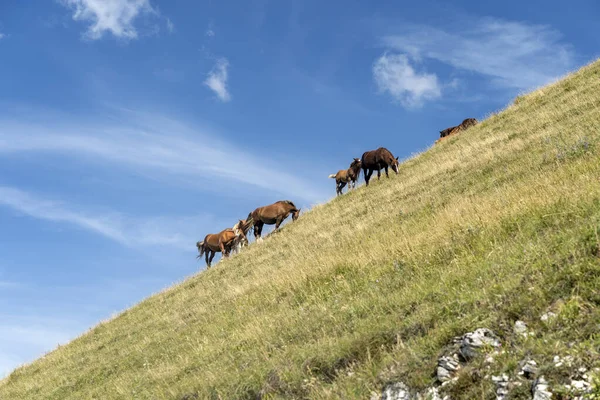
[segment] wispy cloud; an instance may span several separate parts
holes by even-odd
[[[210,88],[218,97],[221,101],[226,102],[230,101],[231,97],[229,92],[227,88],[228,72],[229,63],[226,58],[219,58],[214,67],[209,73],[207,78],[203,83]]]
[[[411,108],[420,107],[427,100],[432,100],[441,97],[441,90],[436,74],[421,73],[417,72],[405,54],[393,54],[385,53],[373,64],[373,76],[380,92],[387,92],[395,99],[405,106]]]
[[[168,19],[167,17],[166,21],[167,29],[169,33],[173,33],[174,31],[174,24],[169,17]]]
[[[0,40],[6,37],[6,34],[2,33],[0,33]]]
[[[127,246],[139,246],[158,245],[176,247],[184,249],[189,247],[193,241],[191,232],[193,228],[190,223],[198,224],[200,217],[165,217],[131,218],[115,212],[94,214],[89,211],[83,211],[72,205],[61,201],[51,200],[11,187],[0,186],[0,206],[8,207],[22,214],[38,219],[56,222],[67,223],[103,236]]]
[[[141,15],[148,14],[152,14],[156,15],[157,11],[152,7],[149,0],[60,0],[63,5],[73,10],[73,19],[77,21],[83,21],[91,23],[84,37],[94,40],[99,39],[107,32],[109,32],[118,38],[125,39],[134,39],[138,37],[138,32],[133,22]]]
[[[215,32],[211,29],[209,28],[205,33],[206,36],[209,37],[213,37],[215,36]]]
[[[561,34],[550,27],[543,25],[535,25],[490,18],[483,18],[468,24],[452,24],[452,30],[446,30],[435,27],[417,25],[405,26],[399,33],[383,37],[384,46],[409,54],[414,59],[432,59],[449,65],[459,70],[474,72],[491,79],[495,86],[522,89],[529,89],[549,82],[566,73],[573,65],[574,52],[569,45],[561,42]]]
[[[309,202],[317,202],[326,198],[321,187],[305,179],[295,171],[288,172],[290,167],[271,162],[240,148],[235,144],[220,140],[219,136],[205,129],[199,130],[179,121],[153,114],[123,111],[115,116],[116,122],[94,121],[78,123],[73,122],[63,123],[44,118],[40,124],[15,122],[0,118],[0,154],[28,152],[54,153],[85,161],[95,160],[103,162],[109,167],[125,168],[169,183],[180,182],[187,187],[203,188],[221,185],[225,191],[233,185],[245,185],[244,190],[256,189],[287,196]],[[59,120],[69,119],[59,116]]]

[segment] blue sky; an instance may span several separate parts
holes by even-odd
[[[33,0],[26,3],[0,1],[0,321],[0,375],[51,350],[146,297],[205,268],[196,258],[194,243],[206,234],[231,226],[256,207],[287,198],[306,208],[334,197],[334,181],[327,178],[367,150],[384,146],[403,159],[430,146],[443,129],[471,116],[479,119],[506,106],[516,95],[552,81],[596,58],[600,47],[600,5],[593,1],[453,1],[451,5],[441,1],[297,1]]]

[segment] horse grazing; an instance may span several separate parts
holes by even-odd
[[[247,221],[250,221],[254,229],[254,237],[258,241],[262,240],[261,235],[264,224],[270,225],[275,224],[275,230],[278,230],[282,222],[292,213],[292,220],[295,221],[299,218],[300,210],[294,204],[294,203],[288,200],[283,200],[266,206],[260,207],[251,212],[247,217]]]
[[[336,178],[336,195],[342,195],[342,190],[349,182],[348,189],[349,190],[356,187],[356,183],[359,177],[362,163],[360,159],[356,158],[355,157],[349,168],[345,170],[340,170],[335,174],[330,174],[329,178]]]
[[[453,127],[447,128],[441,131],[440,132],[440,138],[435,142],[438,142],[444,138],[458,133],[467,129],[472,126],[474,126],[479,122],[474,118],[467,118],[459,125]]]
[[[205,260],[208,267],[210,267],[213,259],[217,252],[221,252],[225,258],[229,256],[229,254],[238,241],[243,240],[247,241],[247,238],[243,229],[239,229],[238,226],[244,222],[240,220],[233,228],[228,228],[216,234],[207,234],[204,240],[196,243],[199,253],[197,258],[201,258],[204,253],[205,255]]]
[[[381,147],[375,150],[365,152],[362,156],[361,163],[362,161],[362,167],[366,184],[368,186],[370,178],[374,170],[377,170],[377,178],[380,179],[381,169],[385,170],[386,177],[389,178],[388,167],[391,167],[394,172],[398,175],[398,166],[399,164],[398,157],[394,158],[391,152],[385,148]]]

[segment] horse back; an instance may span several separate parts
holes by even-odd
[[[393,163],[394,158],[391,152],[385,148],[381,147],[375,150],[369,151],[364,153],[361,160],[364,167],[371,167],[381,165],[389,165]]]
[[[218,246],[219,240],[219,234],[207,234],[204,240],[205,247],[206,246],[211,250],[215,251],[219,249],[219,244]]]

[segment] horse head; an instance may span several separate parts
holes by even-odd
[[[398,158],[400,157],[396,157],[393,161],[391,167],[393,171],[397,174],[398,174],[399,161]]]
[[[297,210],[293,211],[292,216],[292,221],[296,221],[298,218],[300,214],[300,209],[295,209]]]
[[[247,224],[247,220],[239,220],[234,226],[234,231],[236,235],[237,236],[241,236],[246,243],[247,243],[247,239],[246,234],[249,228],[249,224]]]

